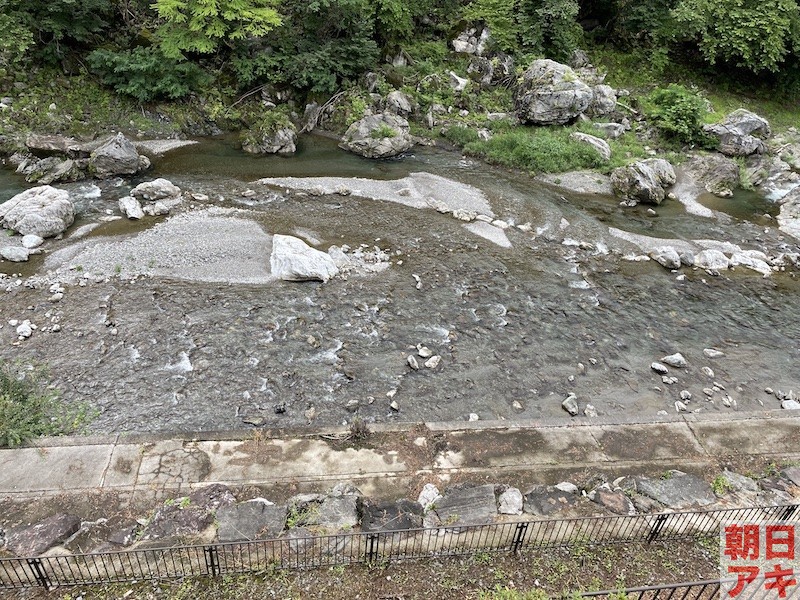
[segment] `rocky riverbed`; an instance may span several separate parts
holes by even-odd
[[[182,190],[169,215],[120,220],[118,202],[131,188],[125,181],[65,185],[76,200],[76,222],[61,240],[47,241],[28,263],[3,262],[0,358],[45,366],[67,403],[86,403],[99,414],[89,425],[89,432],[193,431],[349,423],[357,416],[367,421],[571,418],[561,403],[573,394],[579,415],[647,417],[660,411],[721,412],[780,408],[800,386],[797,368],[800,333],[794,260],[796,240],[784,235],[762,211],[741,219],[713,210],[710,218],[688,213],[678,201],[668,201],[655,209],[622,207],[611,196],[568,194],[433,150],[385,164],[375,177],[375,163],[364,161],[361,179],[307,177],[304,168],[242,157],[243,171],[213,157],[219,146],[202,144],[172,151],[144,181],[165,175]],[[293,236],[330,257],[338,272],[327,281],[288,282],[277,277],[271,260],[275,234]],[[699,255],[718,250],[733,268],[682,266],[680,254]],[[656,261],[665,245],[674,248],[679,262],[667,270]],[[681,352],[687,365],[652,369],[652,363]],[[746,255],[768,264],[771,277],[741,262]],[[213,165],[202,172],[180,171],[180,165]],[[312,175],[324,175],[325,165],[315,164]],[[348,162],[340,171],[355,175]]]

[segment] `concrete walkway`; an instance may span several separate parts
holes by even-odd
[[[420,478],[445,482],[456,477],[474,481],[555,482],[577,472],[602,471],[614,474],[660,472],[671,467],[694,472],[718,468],[721,460],[753,457],[771,460],[800,460],[800,411],[781,411],[755,414],[734,414],[714,417],[690,415],[647,422],[610,423],[597,420],[454,423],[376,427],[363,448],[356,449],[334,438],[345,430],[321,432],[247,432],[207,435],[197,439],[171,439],[150,435],[91,438],[50,438],[39,442],[36,447],[0,450],[0,496],[15,499],[38,498],[67,493],[116,492],[138,496],[174,495],[202,485],[219,482],[230,486],[257,485],[266,490],[301,490],[324,489],[339,481],[353,481],[370,497],[397,497],[405,495],[409,485]]]

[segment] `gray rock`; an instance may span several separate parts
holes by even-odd
[[[277,154],[287,156],[296,153],[297,134],[296,129],[293,125],[288,126],[266,131],[252,131],[246,132],[242,145],[242,149],[246,152],[252,154]]]
[[[14,246],[8,246],[0,248],[0,257],[5,260],[12,262],[25,262],[29,260],[30,251],[24,247]]]
[[[772,268],[768,262],[768,258],[764,253],[759,251],[747,250],[748,251],[734,252],[731,256],[729,266],[732,267],[741,266],[757,272],[766,277],[771,276],[773,272]]]
[[[554,486],[536,485],[524,495],[524,512],[527,513],[542,516],[547,516],[570,508],[575,505],[580,497],[578,494],[559,489]]]
[[[588,145],[598,152],[598,153],[604,161],[609,161],[611,157],[611,149],[609,145],[605,140],[580,132],[574,132],[570,135],[570,139],[584,143]]]
[[[681,267],[681,260],[680,256],[674,247],[670,246],[662,246],[654,249],[648,254],[651,259],[668,269],[677,269]]]
[[[522,514],[524,501],[521,491],[518,488],[510,487],[503,491],[498,498],[498,511],[501,514],[518,515]]]
[[[27,136],[25,143],[28,150],[37,157],[44,158],[55,156],[67,156],[71,158],[87,157],[88,153],[83,144],[74,138],[60,135],[44,135],[32,133]]]
[[[646,477],[636,477],[636,487],[638,492],[670,508],[677,509],[684,509],[694,507],[703,507],[714,503],[716,498],[709,484],[696,476],[673,470],[668,478],[653,479]]]
[[[791,193],[785,197],[780,209],[777,219],[779,227],[781,231],[788,234],[797,239],[800,239],[800,188],[797,193]],[[0,205],[0,210],[3,208]]]
[[[728,487],[734,492],[747,492],[754,493],[758,491],[758,484],[751,478],[738,473],[726,470],[721,475]]]
[[[119,199],[119,208],[123,215],[132,220],[138,220],[144,217],[144,213],[140,204],[139,201],[131,196],[127,196]]]
[[[576,396],[574,394],[570,394],[567,398],[562,401],[562,408],[566,411],[572,416],[577,416],[579,413],[579,408]]]
[[[518,118],[525,123],[548,125],[553,124],[565,124],[575,119],[588,108],[593,98],[593,91],[588,85],[579,79],[577,75],[570,67],[548,59],[540,59],[534,61],[525,72],[515,95],[515,105]]]
[[[230,506],[225,506],[216,511],[216,517],[218,524],[218,537],[220,542],[250,541],[278,536],[283,530],[286,522],[287,510],[285,506],[272,505],[257,499]]]
[[[399,90],[394,90],[387,95],[385,100],[386,106],[386,110],[401,117],[407,117],[414,112],[414,107],[412,98],[407,94]]]
[[[782,470],[782,475],[790,481],[794,485],[800,487],[800,467],[793,466],[787,467]]]
[[[74,515],[59,513],[43,520],[31,526],[12,529],[7,533],[6,550],[17,556],[26,557],[38,556],[50,548],[63,542],[80,529],[81,519]]]
[[[739,186],[740,180],[740,173],[739,164],[734,160],[718,154],[699,154],[691,157],[682,167],[684,175],[693,180],[707,191],[721,197],[729,197],[733,195],[733,190]]]
[[[663,364],[659,362],[652,362],[650,368],[655,372],[661,375],[666,375],[669,371],[667,367]]]
[[[168,180],[163,178],[157,178],[157,179],[139,184],[131,190],[130,195],[142,201],[154,201],[178,197],[181,193],[181,189]]]
[[[55,236],[63,232],[74,222],[75,212],[68,192],[48,186],[38,186],[16,195],[6,202],[0,205],[0,223],[4,227],[15,231],[23,235],[36,235],[42,238]]]
[[[616,107],[617,99],[616,91],[608,85],[600,84],[592,87],[593,97],[585,113],[591,117],[600,117],[613,113]]]
[[[475,525],[493,522],[497,514],[497,506],[494,489],[494,485],[481,485],[479,486],[467,486],[455,487],[448,489],[442,499],[437,502],[434,511],[443,525]]]
[[[320,505],[310,524],[316,525],[327,529],[336,530],[355,527],[359,522],[359,510],[361,502],[360,496],[356,495],[343,495],[339,496],[330,496],[325,498]]]
[[[156,512],[144,528],[141,535],[141,540],[153,540],[165,538],[186,537],[197,536],[214,523],[216,511],[223,507],[235,504],[235,497],[227,486],[219,484],[215,484],[196,490],[186,498],[167,502],[160,508]]]
[[[453,71],[448,71],[449,79],[449,84],[452,90],[457,93],[463,92],[466,88],[467,84],[470,83],[468,79],[460,77]]]
[[[399,531],[422,528],[423,522],[423,507],[417,502],[403,499],[395,502],[379,502],[365,501],[362,508],[361,530],[365,532],[392,531]]]
[[[611,184],[615,193],[631,201],[649,203],[659,205],[666,196],[665,188],[675,183],[676,178],[674,170],[668,162],[662,159],[647,159],[649,160],[638,161],[624,167],[620,167],[614,170],[611,175]]]
[[[89,160],[89,169],[96,177],[105,178],[120,175],[130,175],[139,172],[142,167],[142,163],[134,145],[122,133],[118,134],[94,150],[91,154]]]
[[[472,59],[468,68],[467,72],[470,77],[474,81],[478,82],[481,86],[486,87],[490,86],[494,78],[494,69],[492,61],[486,58],[477,56]]]
[[[149,216],[162,216],[170,214],[170,205],[164,202],[160,201],[153,202],[155,203],[145,205],[143,208],[143,213]]]
[[[316,280],[326,282],[339,272],[332,258],[327,254],[310,247],[302,240],[293,236],[275,235],[273,239],[273,247],[270,262],[273,275],[285,281],[309,281]]]
[[[722,153],[729,156],[746,156],[756,153],[763,153],[767,150],[763,140],[770,136],[771,132],[769,124],[767,120],[745,109],[738,109],[729,114],[720,124],[707,125],[703,128],[706,133],[715,137],[719,140],[718,150]]]
[[[22,241],[22,246],[27,249],[32,249],[36,248],[40,246],[44,243],[44,239],[37,235],[29,234],[23,236]]]
[[[680,353],[677,353],[663,357],[661,360],[664,364],[677,368],[685,368],[688,364],[684,356]]]
[[[721,271],[729,268],[730,262],[728,258],[721,251],[713,249],[706,249],[695,255],[695,266],[710,271]]]
[[[414,143],[410,135],[408,122],[400,116],[385,112],[380,114],[368,116],[350,125],[343,137],[340,147],[344,149],[369,158],[385,158],[395,156],[410,149]]]
[[[56,157],[51,157],[35,161],[28,161],[22,171],[26,177],[26,181],[43,185],[47,185],[59,182],[69,182],[80,181],[88,176],[86,169],[88,162],[85,160],[64,159]]]
[[[594,123],[594,127],[598,129],[606,137],[612,139],[617,139],[625,134],[626,128],[621,124],[611,122],[613,123]]]

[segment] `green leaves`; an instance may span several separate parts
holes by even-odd
[[[174,59],[184,58],[184,53],[210,54],[217,51],[221,43],[244,39],[250,36],[257,37],[265,35],[281,24],[281,18],[275,7],[277,3],[273,0],[156,0],[152,7],[163,21],[158,33],[164,55]]]
[[[698,45],[706,60],[711,64],[722,61],[757,72],[764,71],[777,71],[788,54],[795,49],[800,13],[796,0],[682,0],[673,13],[677,22],[685,27],[688,39],[696,38]]]
[[[666,137],[675,139],[683,143],[695,143],[705,146],[712,144],[702,128],[703,118],[707,112],[705,100],[695,93],[681,85],[671,84],[666,88],[660,88],[653,91],[645,101],[645,112],[652,122]]]

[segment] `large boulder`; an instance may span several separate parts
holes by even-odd
[[[77,516],[63,513],[59,513],[30,526],[12,529],[7,536],[6,549],[14,555],[25,557],[38,556],[50,548],[63,542],[80,529],[81,519]]]
[[[785,196],[782,206],[781,204],[780,212],[777,218],[780,230],[800,240],[800,186]]]
[[[302,240],[293,236],[275,235],[273,239],[273,247],[270,262],[273,275],[285,281],[311,281],[316,280],[325,282],[338,273],[338,269],[330,256],[309,246]]]
[[[515,106],[519,119],[523,122],[542,125],[563,124],[570,122],[587,110],[594,97],[593,89],[578,78],[577,74],[569,66],[547,59],[534,60],[524,74],[515,96]]]
[[[403,118],[385,111],[384,113],[368,116],[351,124],[345,133],[339,147],[352,152],[370,158],[383,158],[395,156],[410,149],[414,143],[410,135],[408,122]]]
[[[24,235],[36,235],[43,238],[56,236],[63,232],[73,223],[75,217],[74,204],[70,201],[68,192],[48,186],[38,186],[16,195],[6,202],[0,205],[0,225]]]
[[[615,169],[611,175],[611,182],[614,192],[634,204],[641,202],[653,204],[660,204],[666,196],[665,188],[675,183],[676,177],[674,170],[669,162],[663,159],[648,159],[635,162],[629,165]]]
[[[58,135],[44,135],[32,133],[27,136],[25,143],[28,150],[34,155],[38,157],[43,158],[54,156],[67,156],[72,158],[85,157],[89,157],[83,144],[74,138]]]
[[[89,159],[89,169],[97,178],[104,178],[122,175],[133,175],[150,164],[146,157],[140,156],[132,142],[125,137],[122,133],[118,133],[93,151]]]
[[[733,193],[733,189],[739,186],[740,180],[739,164],[734,160],[718,154],[693,155],[683,166],[683,173],[701,186],[708,192],[721,197],[730,197]]]
[[[401,117],[407,117],[414,112],[414,101],[409,95],[399,90],[394,90],[387,95],[385,101],[386,111]]]
[[[25,174],[26,181],[46,185],[59,182],[71,182],[83,180],[87,177],[86,167],[88,161],[84,159],[64,159],[54,156],[38,160],[29,160],[17,170]]]
[[[268,154],[291,155],[296,152],[297,134],[294,126],[290,125],[288,126],[268,131],[257,130],[249,132],[245,135],[242,145],[243,151],[253,154]]]
[[[746,156],[756,153],[762,153],[767,150],[763,140],[767,139],[771,133],[768,121],[762,117],[744,109],[738,109],[729,114],[721,123],[705,126],[703,131],[719,140],[718,150],[722,153],[729,156]]]

